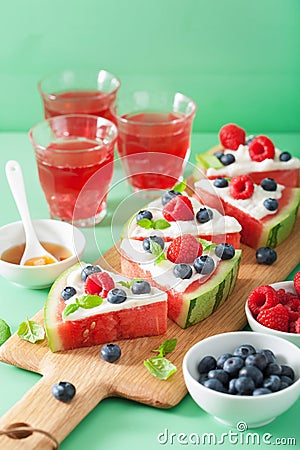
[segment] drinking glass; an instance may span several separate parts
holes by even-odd
[[[113,123],[102,117],[80,114],[55,116],[33,126],[29,134],[35,153],[40,183],[44,192],[49,208],[51,218],[60,219],[81,227],[90,226],[100,222],[106,216],[106,199],[113,173],[114,146],[117,138],[117,128]]]
[[[132,186],[134,191],[141,191],[150,197],[155,194],[155,190],[170,189],[181,177],[190,153],[190,141],[192,125],[196,110],[196,106],[193,100],[180,93],[153,91],[143,90],[145,91],[136,91],[126,96],[120,96],[113,110],[118,129],[118,150],[123,168],[128,179],[128,183]]]

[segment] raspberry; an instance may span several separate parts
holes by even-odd
[[[240,176],[236,176],[231,179],[229,186],[230,193],[233,198],[236,199],[246,199],[251,197],[254,191],[254,185],[252,179],[247,175],[242,175]]]
[[[220,143],[227,149],[236,150],[238,149],[239,145],[244,144],[246,139],[246,131],[235,124],[226,124],[220,129],[219,134]]]
[[[252,142],[250,144],[248,149],[251,160],[258,162],[260,162],[268,158],[273,159],[275,155],[275,147],[273,143],[268,137],[264,136],[261,135],[254,138]]]
[[[290,308],[291,311],[298,312],[300,313],[300,299],[295,297],[292,297],[287,301],[286,306]]]
[[[296,333],[296,326],[295,321],[293,321],[289,323],[289,333]]]
[[[288,305],[284,305],[284,307],[288,313],[289,317],[289,321],[291,322],[295,322],[299,317],[299,313],[292,310]]]
[[[163,211],[163,215],[165,219],[169,222],[173,222],[178,220],[185,221],[194,220],[194,213],[191,201],[187,196],[180,195],[173,198],[164,206]]]
[[[261,324],[269,328],[280,331],[287,332],[289,328],[289,317],[288,313],[282,304],[277,304],[276,306],[266,309],[261,310],[257,317],[257,321]]]
[[[107,296],[108,291],[109,291],[115,287],[114,281],[113,280],[110,275],[106,272],[99,272],[97,273],[91,274],[87,279],[85,283],[85,292],[88,294],[94,295],[98,295],[104,298],[108,297]]]
[[[299,271],[295,274],[294,279],[294,284],[295,292],[296,290],[298,296],[300,297],[300,271]]]
[[[197,257],[202,255],[203,249],[202,245],[193,235],[188,234],[177,237],[173,240],[168,249],[167,254],[167,258],[172,262],[177,264],[182,263],[186,263],[188,264],[193,262]]]
[[[283,304],[284,305],[292,298],[294,298],[294,294],[290,293],[291,292],[287,292],[282,288],[277,291],[276,292],[279,303]]]
[[[253,290],[250,295],[248,299],[248,306],[253,315],[256,316],[262,311],[269,308],[273,307],[278,304],[278,298],[275,290],[271,286],[267,285],[262,285]]]

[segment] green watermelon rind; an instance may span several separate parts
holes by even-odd
[[[209,316],[223,304],[233,290],[237,278],[242,254],[242,250],[236,250],[234,258],[230,260],[225,260],[221,262],[221,269],[217,274],[212,276],[207,282],[202,285],[193,293],[184,298],[183,310],[186,314],[181,314],[176,322],[183,328],[187,328],[203,320]]]
[[[70,273],[75,270],[81,265],[85,263],[79,262],[74,265],[62,273],[55,281],[51,287],[45,304],[44,311],[44,321],[47,340],[51,351],[55,351],[62,348],[62,343],[60,337],[57,332],[56,314],[58,302],[62,291],[66,284],[66,280]]]
[[[271,247],[276,247],[282,243],[291,233],[295,224],[297,218],[300,201],[300,188],[292,188],[291,194],[291,198],[288,205],[282,208],[282,210],[277,213],[273,220],[271,217],[263,228],[261,237],[259,242],[259,246],[265,245]]]

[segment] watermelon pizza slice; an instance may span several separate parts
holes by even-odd
[[[167,331],[167,294],[141,279],[135,279],[131,280],[121,275],[106,271],[97,265],[89,265],[81,261],[61,274],[51,287],[44,310],[44,319],[47,338],[50,348],[53,352],[101,344],[123,339],[129,339],[146,336],[160,335]]]
[[[205,153],[197,155],[197,164],[193,175],[195,181],[206,177],[210,179],[232,177],[246,174],[250,175],[254,182],[258,184],[265,178],[274,178],[279,183],[288,187],[299,187],[300,183],[299,171],[300,167],[300,160],[287,151],[280,151],[268,137],[263,135],[253,136],[246,136],[246,131],[234,124],[226,124],[220,130],[219,135],[220,143]]]
[[[200,322],[212,314],[226,300],[233,289],[237,278],[241,255],[241,250],[237,250],[230,244],[225,243],[217,244],[204,240],[198,239],[190,234],[184,234],[171,241],[166,241],[160,236],[154,235],[143,240],[127,239],[122,240],[120,249],[121,253],[121,270],[124,275],[131,277],[141,277],[159,289],[167,293],[168,297],[168,316],[182,328],[186,328]]]

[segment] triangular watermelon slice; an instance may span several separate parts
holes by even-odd
[[[81,279],[81,273],[86,264],[81,262],[61,274],[51,287],[45,306],[44,315],[45,328],[50,348],[53,352],[91,346],[123,339],[130,339],[139,337],[157,335],[165,333],[167,328],[167,294],[152,286],[150,294],[134,295],[130,289],[131,280],[123,276],[102,270],[108,274],[113,280],[116,288],[124,289],[128,298],[121,304],[110,304],[105,297],[101,305],[87,309],[80,308],[64,319],[63,313],[67,306],[75,303],[75,299],[83,295],[84,283]],[[61,293],[66,286],[76,286],[77,293],[68,301],[63,300]]]
[[[183,328],[187,328],[203,320],[212,314],[228,297],[234,287],[238,273],[239,266],[241,258],[241,250],[235,250],[235,254],[231,259],[222,260],[215,255],[216,244],[201,239],[204,251],[202,255],[208,255],[214,259],[215,265],[215,269],[211,273],[204,275],[197,273],[191,265],[193,273],[190,279],[180,279],[174,276],[174,268],[176,264],[167,259],[168,249],[172,242],[165,242],[164,253],[165,259],[158,263],[153,254],[145,252],[142,241],[130,239],[123,239],[121,246],[121,269],[122,273],[130,277],[141,277],[148,280],[151,284],[168,293],[168,317]]]

